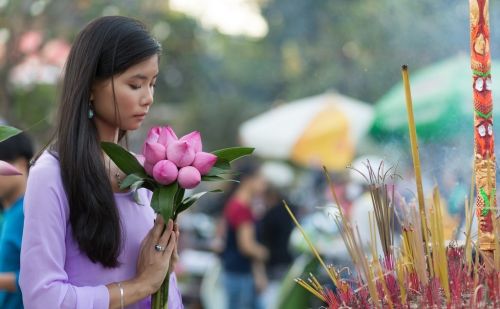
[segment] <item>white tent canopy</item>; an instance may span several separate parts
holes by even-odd
[[[356,145],[371,127],[374,119],[374,112],[372,107],[365,103],[349,97],[344,96],[334,92],[328,92],[323,94],[302,99],[284,104],[261,114],[243,123],[240,128],[239,134],[243,144],[249,146],[256,148],[255,153],[263,157],[279,159],[289,159],[295,144],[321,112],[330,107],[333,107],[343,114],[348,121],[349,125],[349,137]]]

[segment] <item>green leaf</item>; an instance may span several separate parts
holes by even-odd
[[[218,157],[218,161],[220,160],[225,161],[230,163],[231,162],[244,156],[246,156],[252,154],[254,150],[254,148],[244,147],[231,147],[233,148],[229,148],[217,150],[212,152],[212,153]]]
[[[211,176],[205,175],[201,177],[201,180],[204,181],[224,181],[225,179],[219,176]]]
[[[143,178],[144,182],[145,183],[141,186],[153,192],[160,186],[153,180],[153,179],[148,176],[149,177]]]
[[[143,184],[144,182],[143,178],[138,175],[134,173],[129,175],[124,179],[120,185],[120,189],[123,190],[124,190],[130,187],[135,183],[141,181],[142,181]]]
[[[151,200],[151,204],[150,204],[153,209],[156,213],[159,213],[160,211],[160,206],[159,195],[161,187],[159,187],[153,191],[153,195]]]
[[[5,140],[22,132],[22,131],[16,128],[8,126],[0,125],[0,142],[4,141]]]
[[[206,175],[203,176],[216,176],[226,174],[230,174],[232,173],[231,169],[225,169],[219,168],[214,166]]]
[[[217,168],[225,170],[230,170],[231,168],[230,162],[224,159],[220,158],[218,158],[213,168]]]
[[[139,205],[144,206],[143,202],[141,201],[139,197],[138,191],[142,186],[143,188],[144,180],[142,180],[142,179],[137,181],[130,186],[130,190],[133,192],[135,202]]]
[[[219,181],[220,182],[234,182],[238,183],[239,181],[232,179],[222,178],[224,177],[218,176],[210,176],[204,175],[206,176],[202,176],[201,179],[202,181],[213,182]]]
[[[181,204],[183,199],[184,199],[185,189],[181,188],[179,188],[176,193],[174,201],[174,212],[180,204]]]
[[[161,186],[159,189],[159,207],[160,213],[163,217],[166,223],[172,217],[174,208],[174,204],[175,196],[178,190],[178,186],[177,182],[175,182],[168,186]]]
[[[145,182],[141,179],[137,181],[130,186],[130,188],[132,191],[136,191],[141,188],[144,183]]]
[[[208,193],[219,193],[224,191],[218,189],[217,190],[207,191],[201,192],[188,197],[182,201],[182,202],[177,209],[174,215],[174,221],[180,213],[184,211],[190,207],[203,196]]]
[[[101,147],[104,151],[111,159],[117,166],[121,171],[128,175],[133,174],[134,173],[143,178],[147,177],[146,173],[144,169],[135,157],[130,152],[118,145],[114,143],[106,142],[101,142]]]

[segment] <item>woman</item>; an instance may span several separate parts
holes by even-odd
[[[142,188],[138,194],[145,207],[134,203],[133,192],[120,192],[119,185],[125,176],[100,149],[100,141],[119,143],[127,131],[139,128],[152,103],[161,47],[140,22],[129,18],[115,16],[96,19],[85,27],[78,35],[71,50],[66,64],[55,137],[50,148],[37,159],[30,171],[25,199],[25,219],[21,258],[20,284],[25,308],[124,308],[148,308],[151,294],[157,291],[169,272],[169,268],[175,261],[178,232],[174,231],[173,223],[169,221],[163,234],[164,223],[160,216],[156,217],[148,205],[152,194]],[[169,308],[183,308],[173,274],[170,278]]]
[[[262,245],[257,242],[255,232],[255,219],[251,207],[262,198],[266,188],[265,178],[260,172],[259,164],[249,159],[238,162],[236,170],[240,183],[234,190],[224,208],[224,216],[226,228],[226,245],[222,255],[224,274],[225,287],[228,298],[228,308],[236,308],[247,309],[262,308],[258,295],[265,288],[266,280],[263,262],[268,258],[268,252]]]

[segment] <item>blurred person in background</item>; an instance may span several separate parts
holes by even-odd
[[[0,234],[2,229],[3,223],[3,210],[4,208],[2,203],[1,202],[0,200]]]
[[[14,309],[23,308],[22,297],[18,283],[18,279],[20,268],[20,256],[24,218],[23,211],[23,203],[26,186],[29,163],[33,155],[33,147],[30,139],[25,133],[21,133],[10,138],[0,143],[0,159],[9,163],[16,167],[23,174],[15,176],[0,176],[0,201],[4,208],[4,223],[0,233],[0,308],[5,309]]]
[[[294,171],[287,163],[276,161],[267,161],[262,166],[261,170],[268,184],[263,200],[265,208],[264,213],[257,223],[257,240],[264,245],[269,252],[269,258],[265,263],[268,282],[267,288],[261,297],[265,308],[276,308],[281,284],[293,261],[289,243],[294,224],[284,206],[282,201],[286,201],[295,214],[299,209],[290,204],[291,200],[289,194],[290,190],[296,180]]]
[[[224,282],[227,298],[227,308],[249,309],[262,308],[261,301],[259,295],[265,288],[267,284],[267,280],[263,263],[268,259],[269,254],[267,249],[257,242],[255,229],[256,219],[253,212],[254,205],[262,201],[267,183],[260,170],[260,163],[250,158],[238,162],[235,168],[239,184],[235,184],[228,194],[229,198],[225,204],[224,213],[224,220],[226,228],[225,245],[222,255],[222,263],[224,271]]]
[[[265,204],[267,209],[263,217],[259,221],[257,225],[257,231],[258,239],[266,248],[269,252],[269,258],[265,263],[268,282],[268,286],[263,296],[263,301],[266,308],[275,308],[278,295],[281,283],[293,261],[292,255],[289,249],[289,242],[291,233],[294,227],[294,225],[289,215],[283,205],[283,201],[287,200],[280,190],[275,185],[270,185],[266,191],[265,198]]]

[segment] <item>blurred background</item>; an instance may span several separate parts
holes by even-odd
[[[384,162],[386,169],[397,165],[397,191],[411,203],[415,191],[407,131],[406,110],[400,72],[401,64],[409,64],[426,193],[438,183],[446,205],[450,237],[458,235],[463,216],[463,202],[469,191],[473,149],[471,72],[469,62],[469,10],[467,1],[353,0],[347,1],[261,0],[119,0],[109,1],[75,0],[0,0],[0,121],[28,131],[40,149],[50,136],[58,98],[58,82],[73,39],[88,21],[102,15],[125,15],[141,19],[164,46],[153,110],[140,131],[130,134],[130,148],[137,152],[147,129],[153,125],[169,124],[182,134],[196,129],[202,132],[205,150],[216,149],[239,144],[255,147],[267,188],[254,206],[257,234],[263,232],[261,241],[270,251],[287,250],[286,256],[279,261],[276,272],[269,273],[275,265],[268,265],[268,282],[263,296],[266,308],[304,308],[315,304],[291,279],[317,267],[283,209],[276,205],[283,198],[289,201],[323,254],[336,263],[350,265],[334,224],[324,212],[331,199],[321,170],[325,164],[331,173],[341,200],[355,222],[366,222],[367,192],[363,178],[345,166],[352,164],[361,170],[367,158],[374,165]],[[220,308],[224,298],[220,258],[220,224],[227,195],[205,197],[197,207],[181,218],[182,242],[181,259],[177,272],[187,308]],[[500,27],[495,23],[500,17],[500,4],[492,1],[490,10],[493,79],[500,70]],[[273,245],[266,241],[271,226],[285,235]],[[493,93],[499,95],[500,89],[494,82]]]

